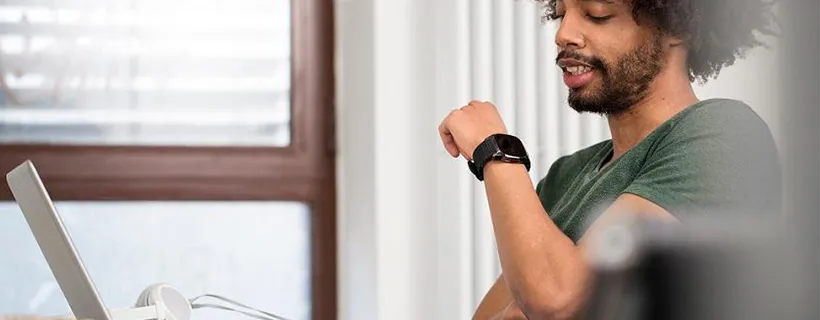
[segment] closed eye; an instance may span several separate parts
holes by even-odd
[[[597,16],[587,15],[588,18],[592,21],[596,23],[603,23],[607,21],[613,17],[611,16]]]

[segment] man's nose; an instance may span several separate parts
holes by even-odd
[[[555,42],[558,47],[562,49],[579,49],[584,48],[585,44],[584,37],[579,24],[578,19],[571,15],[567,14],[561,19],[559,27],[555,37]]]

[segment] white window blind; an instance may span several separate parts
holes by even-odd
[[[34,142],[145,145],[250,145],[283,146],[289,144],[290,104],[290,5],[288,0],[0,0],[0,73],[3,79],[0,94],[0,142]]]

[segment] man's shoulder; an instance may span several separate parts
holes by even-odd
[[[651,139],[644,148],[647,152],[648,159],[657,158],[657,160],[676,159],[683,161],[693,161],[696,166],[710,165],[715,169],[722,168],[715,163],[730,166],[744,166],[756,161],[748,159],[770,160],[766,165],[776,165],[777,149],[773,135],[767,123],[747,104],[739,100],[725,99],[710,99],[694,105],[678,114],[666,124],[664,129]],[[680,157],[670,157],[671,154],[680,154]]]
[[[708,208],[713,209],[718,205],[728,208],[760,208],[779,203],[781,172],[776,144],[767,123],[747,104],[741,101],[728,99],[711,99],[693,106],[682,112],[671,121],[664,132],[645,147],[646,155],[642,172],[633,183],[632,190],[644,190],[642,196],[647,196],[667,207],[688,210]]]
[[[692,152],[708,158],[703,160],[710,160],[716,157],[729,157],[726,152],[756,152],[765,151],[771,153],[776,153],[774,138],[768,125],[753,108],[743,101],[731,99],[709,99],[697,103],[678,113],[659,127],[639,145],[639,149],[643,149],[650,155],[659,153],[663,155],[669,152]]]
[[[721,98],[715,98],[702,101],[688,108],[673,118],[673,125],[677,127],[685,127],[708,128],[715,130],[725,131],[729,132],[746,131],[745,129],[762,130],[769,134],[769,127],[754,109],[746,103],[740,100]]]

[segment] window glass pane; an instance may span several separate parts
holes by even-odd
[[[65,144],[169,145],[241,145],[286,146],[290,140],[290,0],[5,0],[0,5],[0,142],[45,142]]]
[[[56,205],[90,275],[108,308],[132,307],[143,288],[155,283],[170,283],[190,298],[207,293],[217,294],[290,319],[310,319],[310,243],[309,208],[301,203],[279,202],[61,202]],[[69,314],[69,308],[16,203],[0,201],[0,247],[4,260],[0,274],[0,314],[28,314],[48,316]],[[249,319],[242,315],[214,309],[196,309],[192,319]],[[209,298],[206,302],[220,302]]]

